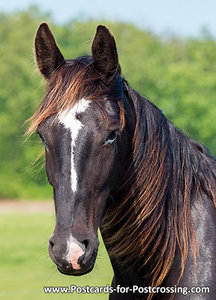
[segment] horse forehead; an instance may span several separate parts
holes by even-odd
[[[59,114],[59,122],[64,125],[65,128],[73,130],[74,134],[75,133],[77,129],[78,131],[82,125],[81,121],[79,119],[79,114],[84,113],[85,113],[90,106],[90,101],[89,101],[84,98],[83,98],[77,102],[70,110],[68,109],[64,111]]]

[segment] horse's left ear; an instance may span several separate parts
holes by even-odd
[[[116,45],[114,38],[110,32],[107,27],[100,25],[97,28],[96,34],[93,41],[92,46],[92,54],[99,72],[101,74],[101,78],[102,80],[105,84],[109,84],[115,74],[120,68],[118,61],[118,57]]]

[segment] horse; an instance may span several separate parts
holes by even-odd
[[[47,84],[45,93],[41,103],[32,117],[27,134],[38,133],[45,147],[46,170],[48,179],[53,188],[56,219],[55,229],[49,241],[49,255],[62,274],[78,276],[90,272],[94,266],[99,245],[98,232],[99,227],[113,268],[114,275],[110,289],[110,299],[183,299],[179,287],[187,289],[187,299],[215,299],[216,289],[216,233],[216,161],[205,146],[187,137],[168,120],[160,109],[133,89],[121,74],[115,39],[107,27],[98,25],[92,44],[92,54],[72,59],[64,59],[47,24],[43,22],[37,30],[35,41],[35,56],[37,65]],[[193,287],[208,287],[208,292],[193,293]],[[118,293],[120,289],[125,289],[126,294]]]

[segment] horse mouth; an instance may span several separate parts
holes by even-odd
[[[56,264],[59,272],[65,275],[74,276],[81,276],[86,274],[92,271],[94,267],[97,255],[97,250],[98,249],[94,250],[90,260],[84,263],[82,257],[80,257],[79,266],[80,264],[80,269],[73,269],[72,264],[64,263],[63,263],[60,265]]]

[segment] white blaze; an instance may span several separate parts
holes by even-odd
[[[81,100],[74,105],[70,111],[67,110],[63,112],[59,115],[59,119],[60,123],[64,125],[65,127],[66,128],[70,130],[71,134],[71,187],[73,192],[76,192],[77,188],[77,181],[78,181],[77,177],[77,173],[75,168],[74,155],[74,149],[77,139],[80,130],[83,126],[82,122],[76,118],[76,114],[83,113],[88,108],[90,104],[89,101],[85,100],[85,98],[82,98]]]
[[[77,240],[71,235],[70,235],[68,240],[67,241],[67,246],[66,255],[63,257],[70,263],[71,263],[74,270],[79,270],[80,268],[80,266],[78,262],[80,257],[84,254],[84,253],[83,249],[79,246]]]
[[[71,235],[70,235],[67,241],[67,248],[65,256],[62,258],[64,258],[70,263],[71,263],[74,270],[79,270],[80,268],[80,266],[78,262],[79,259],[84,253],[83,249],[80,247],[78,241]]]

